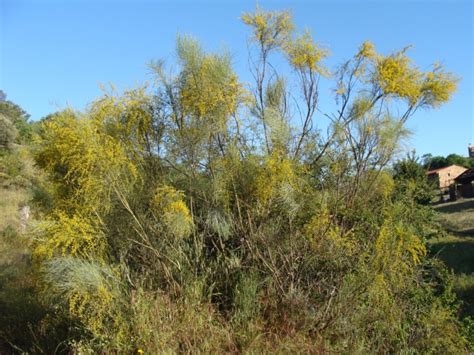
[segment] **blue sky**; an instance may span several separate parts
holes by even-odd
[[[177,33],[192,34],[209,50],[228,49],[232,54],[235,69],[243,81],[251,80],[247,68],[247,29],[239,20],[240,15],[255,8],[256,1],[176,1],[48,0],[0,0],[0,88],[6,92],[9,99],[19,104],[35,119],[67,106],[82,109],[101,93],[99,84],[114,83],[119,89],[130,88],[153,79],[146,64],[152,59],[165,59],[170,63],[174,61],[174,45]],[[319,1],[258,1],[264,9],[291,9],[298,29],[311,29],[315,39],[330,49],[331,56],[327,63],[331,69],[351,56],[365,39],[371,40],[382,54],[413,44],[410,55],[421,69],[428,70],[431,63],[439,61],[462,79],[457,92],[450,103],[437,110],[419,111],[408,124],[414,135],[405,145],[406,149],[416,149],[418,154],[431,153],[438,155],[453,153],[467,155],[467,143],[474,143],[473,80],[473,6],[470,0],[441,0]],[[321,108],[330,110],[333,84],[328,81],[321,84]]]

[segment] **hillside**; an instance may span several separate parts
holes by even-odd
[[[461,310],[463,316],[474,316],[474,210],[474,199],[467,199],[438,205],[434,208],[439,213],[438,218],[448,233],[431,241],[433,252],[454,272],[454,289],[463,302]]]
[[[35,169],[27,147],[20,145],[16,145],[9,150],[0,151],[0,310],[0,354],[8,354],[14,351],[23,353],[27,349],[48,349],[33,339],[40,335],[41,329],[40,322],[46,315],[46,311],[40,303],[35,292],[35,273],[32,266],[31,253],[31,239],[28,235],[28,231],[34,223],[34,213],[31,207],[35,196],[39,172]]]

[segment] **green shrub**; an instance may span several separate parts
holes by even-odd
[[[247,91],[233,70],[227,53],[206,53],[194,39],[178,38],[176,75],[166,75],[162,63],[155,64],[157,86],[153,95],[145,86],[122,93],[106,93],[82,113],[66,110],[45,118],[34,144],[34,157],[41,174],[36,174],[27,149],[19,149],[16,156],[5,153],[2,168],[12,185],[23,189],[29,181],[36,215],[42,219],[33,227],[28,245],[29,275],[34,275],[35,308],[30,310],[35,338],[25,348],[48,352],[61,333],[65,351],[91,353],[272,353],[466,353],[467,339],[456,316],[457,308],[448,273],[427,256],[426,239],[435,228],[425,192],[425,175],[415,161],[404,161],[395,166],[393,177],[388,167],[407,132],[404,123],[418,108],[436,107],[450,99],[458,80],[438,66],[425,73],[411,63],[405,50],[384,55],[368,42],[335,73],[339,111],[332,116],[327,136],[312,129],[318,100],[317,82],[329,73],[323,62],[328,54],[308,34],[296,35],[288,12],[266,12],[258,8],[254,14],[244,14],[243,21],[253,29],[255,85]],[[297,106],[287,95],[286,82],[267,61],[269,54],[279,51],[288,61],[305,105]],[[50,342],[44,331],[57,325],[58,331]],[[299,127],[292,127],[298,111],[305,122]],[[22,325],[30,318],[14,307]],[[356,77],[360,88],[350,90]],[[470,332],[468,319],[464,331]]]

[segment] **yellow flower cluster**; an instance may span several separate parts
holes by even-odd
[[[277,150],[275,150],[267,157],[261,170],[257,176],[255,183],[256,189],[256,195],[259,202],[263,205],[267,204],[271,199],[275,197],[279,187],[284,183],[287,183],[291,185],[295,185],[297,177],[294,170],[293,162]]]
[[[294,26],[289,12],[280,12],[264,11],[257,7],[255,13],[244,13],[242,16],[242,21],[247,25],[253,28],[254,34],[254,40],[259,43],[264,47],[268,49],[274,48],[285,42],[288,38],[293,30]]]
[[[446,102],[451,98],[452,94],[456,91],[458,79],[453,76],[452,74],[439,71],[439,68],[435,68],[435,70],[427,73],[423,82],[420,89],[423,96],[426,104],[431,106],[436,107]]]
[[[407,99],[412,104],[416,103],[420,95],[420,81],[422,74],[415,68],[410,67],[410,61],[407,56],[400,54],[395,56],[390,56],[382,58],[377,62],[377,81],[385,94],[392,94]]]
[[[313,251],[317,252],[321,257],[332,257],[338,254],[351,255],[355,250],[355,243],[351,235],[344,235],[331,219],[328,209],[322,207],[303,228],[304,236],[309,239],[310,245]]]
[[[404,273],[410,272],[414,266],[420,263],[422,258],[426,255],[427,250],[422,240],[411,232],[400,226],[394,225],[394,222],[389,219],[382,227],[375,243],[375,253],[374,257],[375,264],[375,268],[384,272],[394,280],[398,279]]]
[[[36,162],[61,184],[65,184],[69,188],[57,190],[57,206],[72,213],[76,211],[84,215],[95,212],[105,210],[109,207],[110,195],[114,188],[128,185],[127,181],[135,179],[137,175],[137,169],[128,156],[121,142],[103,131],[101,127],[93,120],[86,117],[77,117],[72,111],[65,111],[53,119],[45,123],[45,135],[38,145],[39,147],[36,153]]]
[[[105,240],[102,232],[92,225],[90,221],[78,215],[69,216],[62,212],[58,211],[54,218],[47,220],[38,226],[36,233],[34,254],[35,258],[41,260],[50,259],[55,256],[71,256],[94,257],[103,260],[105,256]]]
[[[91,118],[97,128],[118,139],[125,145],[129,152],[142,151],[146,140],[146,136],[152,129],[152,113],[150,109],[150,98],[146,93],[146,87],[141,87],[136,89],[128,91],[121,95],[106,94],[100,99],[93,103],[90,112]]]
[[[448,101],[457,88],[458,79],[450,73],[443,72],[439,66],[435,66],[434,71],[422,72],[417,68],[410,65],[410,60],[403,51],[394,55],[385,57],[377,56],[375,60],[376,64],[376,80],[385,94],[394,95],[398,97],[407,99],[411,105],[418,103],[431,107],[436,107]]]
[[[174,236],[179,239],[186,237],[191,233],[194,226],[193,219],[189,210],[184,201],[184,194],[181,192],[176,190],[170,186],[167,185],[157,188],[152,202],[155,210],[163,222],[167,230]]]
[[[178,79],[179,87],[178,99],[183,116],[190,116],[196,120],[191,120],[189,126],[190,130],[206,121],[221,130],[225,128],[228,116],[235,113],[240,102],[245,100],[244,90],[232,68],[230,58],[228,54],[206,54],[195,39],[187,37],[179,37],[177,53],[181,63],[181,72]]]
[[[377,55],[374,44],[373,43],[369,41],[365,41],[361,46],[357,55],[357,56],[362,57],[369,59],[373,59],[377,58]]]
[[[328,51],[319,47],[314,41],[310,33],[306,32],[301,36],[288,42],[285,49],[291,65],[298,70],[303,70],[307,69],[313,72],[317,72],[325,76],[329,75],[329,71],[320,64],[322,60],[328,56]]]
[[[366,40],[360,47],[358,52],[356,58],[369,60],[363,62],[356,73],[359,76],[370,74],[367,81],[378,85],[384,94],[406,99],[410,105],[420,104],[425,106],[436,107],[443,103],[447,102],[455,91],[457,86],[458,79],[450,73],[444,72],[439,65],[435,65],[433,71],[425,72],[421,71],[416,67],[411,64],[411,60],[405,53],[407,48],[388,56],[384,56],[377,53],[374,44]],[[340,87],[337,92],[340,94],[345,92],[345,87]],[[369,65],[372,64],[373,68]]]
[[[66,293],[67,302],[69,314],[80,321],[91,334],[100,339],[112,337],[120,341],[124,341],[128,325],[124,318],[118,303],[120,299],[120,295],[116,285],[110,284],[110,280],[106,279],[104,275],[94,280],[97,283],[91,283],[82,287],[74,287]],[[118,276],[115,270],[107,269],[113,273],[107,276],[114,278]]]
[[[107,330],[103,328],[107,326],[105,320],[109,317],[114,298],[110,291],[101,285],[91,292],[86,292],[91,290],[83,290],[83,292],[77,292],[72,294],[68,299],[69,313],[73,316],[81,320],[88,330],[95,334],[100,335],[105,333]]]
[[[190,114],[198,118],[223,118],[235,112],[242,89],[235,74],[231,73],[224,73],[220,79],[216,81],[216,73],[217,66],[221,65],[218,58],[210,56],[204,59],[202,63],[197,67],[188,72],[185,71],[185,75],[183,79],[183,86],[181,87],[180,98],[182,108],[185,114]]]

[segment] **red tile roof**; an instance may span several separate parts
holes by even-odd
[[[438,172],[442,170],[457,166],[458,167],[464,168],[464,167],[454,164],[452,165],[436,169],[431,170],[425,173],[428,175],[430,175]]]

